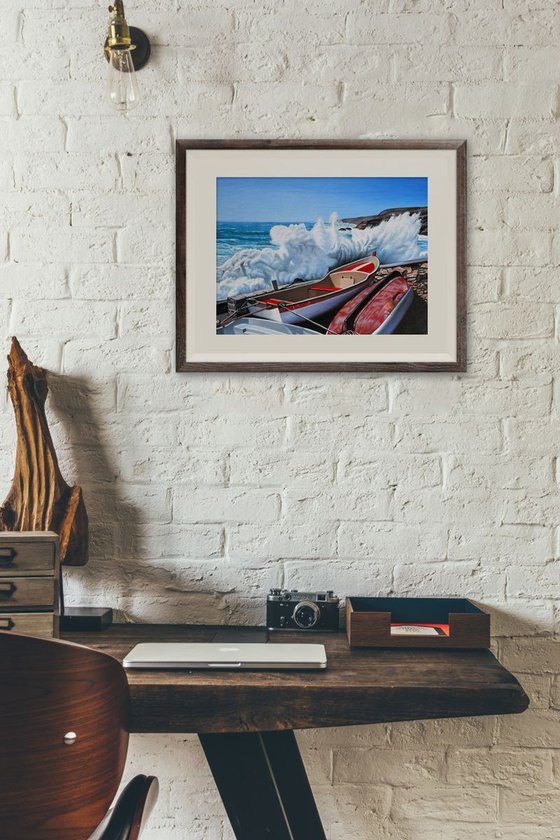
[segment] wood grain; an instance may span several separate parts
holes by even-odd
[[[0,532],[0,579],[6,577],[29,576],[58,576],[58,548],[58,538],[55,533],[35,532]]]
[[[187,371],[186,346],[186,157],[187,141],[176,141],[176,148],[176,371]]]
[[[54,578],[38,577],[15,577],[11,579],[2,577],[0,581],[0,610],[4,612],[12,610],[31,610],[40,608],[54,610],[56,606],[56,588]]]
[[[400,636],[391,634],[392,612],[385,611],[373,612],[354,609],[352,598],[348,597],[346,601],[346,633],[349,644],[354,647],[422,648],[431,649],[473,649],[490,647],[490,615],[482,610],[474,614],[462,612],[447,612],[443,623],[449,623],[449,636]],[[410,618],[405,623],[413,624],[417,621],[425,621],[423,617],[418,619]]]
[[[70,644],[32,638],[10,633],[0,633],[0,739],[2,759],[0,763],[0,834],[3,840],[86,840],[105,816],[114,797],[124,769],[128,740],[127,726],[128,694],[127,681],[120,664],[108,656]],[[72,730],[78,737],[74,744],[65,744],[64,735]]]
[[[55,531],[60,537],[60,563],[72,566],[83,566],[88,560],[88,520],[80,486],[68,486],[62,476],[45,414],[45,404],[48,393],[47,375],[45,370],[32,364],[14,336],[8,358],[8,388],[14,409],[17,432],[16,465],[12,486],[0,510],[0,531]]]
[[[312,641],[325,644],[328,657],[327,671],[227,672],[152,670],[127,672],[130,689],[130,732],[224,732],[271,731],[461,716],[518,713],[528,708],[528,698],[519,683],[488,651],[364,650],[350,650],[344,634],[313,634]],[[106,652],[121,660],[134,645],[143,641],[212,641],[220,632],[220,641],[224,641],[224,628],[197,626],[114,625],[102,634],[72,634],[72,639]],[[270,642],[302,642],[302,635],[279,632]],[[235,640],[237,628],[229,628],[231,640]]]
[[[58,636],[59,630],[59,617],[56,613],[50,612],[7,612],[5,607],[0,612],[0,630],[11,631],[18,633],[29,634],[35,636],[49,637]]]
[[[198,373],[222,371],[235,372],[377,372],[461,372],[466,370],[466,215],[467,205],[466,182],[466,141],[458,140],[320,140],[180,140],[176,141],[176,371]],[[456,188],[457,192],[456,227],[456,271],[457,277],[456,300],[456,360],[452,362],[401,362],[321,363],[303,362],[299,363],[278,362],[256,363],[218,362],[193,363],[186,360],[186,227],[187,219],[186,196],[186,154],[189,149],[195,150],[246,149],[298,149],[321,150],[339,149],[404,150],[443,150],[456,151]]]

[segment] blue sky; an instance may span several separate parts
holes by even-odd
[[[249,178],[217,178],[217,221],[263,221],[314,221],[319,216],[327,219],[332,212],[337,212],[341,218],[374,214],[391,207],[422,206],[428,204],[428,178],[421,178]]]

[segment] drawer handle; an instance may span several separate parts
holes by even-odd
[[[0,619],[0,629],[9,631],[13,629],[15,627],[15,623],[10,619],[9,618],[5,619]]]
[[[13,582],[9,582],[3,583],[0,582],[0,598],[4,600],[10,599],[17,589],[17,586]]]
[[[17,555],[17,551],[12,547],[8,548],[0,548],[0,568],[11,568],[14,564],[14,560]]]

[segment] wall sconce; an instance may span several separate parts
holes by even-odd
[[[105,57],[109,64],[109,72],[107,86],[107,95],[112,105],[120,112],[126,112],[137,106],[140,100],[139,90],[135,71],[144,67],[148,60],[151,52],[150,42],[146,34],[138,28],[129,26],[125,18],[123,0],[115,0],[114,5],[109,7],[110,16],[108,35],[103,48]]]

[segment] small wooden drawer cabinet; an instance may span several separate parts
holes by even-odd
[[[59,547],[58,535],[52,532],[1,532],[0,537],[0,630],[8,630],[40,636],[59,636]]]

